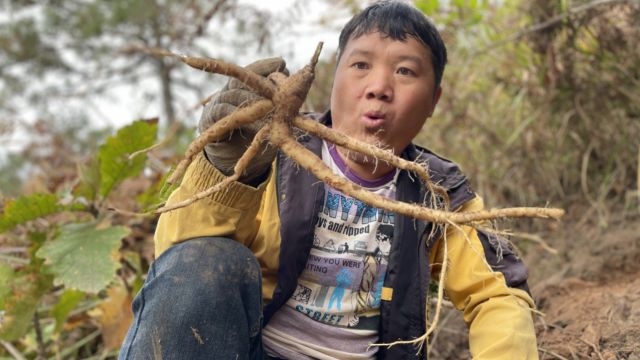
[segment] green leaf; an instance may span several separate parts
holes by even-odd
[[[50,289],[52,285],[52,278],[44,274],[28,273],[24,274],[14,274],[15,276],[6,286],[9,290],[5,297],[3,296],[1,302],[3,313],[0,325],[0,339],[7,341],[14,341],[22,337],[28,330],[32,323],[32,319],[35,313],[37,306],[41,299]]]
[[[431,15],[436,12],[439,8],[439,1],[437,0],[416,0],[415,3],[416,7],[422,11],[423,13],[427,15]]]
[[[96,293],[103,289],[113,280],[116,271],[120,266],[118,259],[118,250],[120,246],[120,240],[130,232],[128,228],[120,226],[101,229],[96,228],[95,224],[87,223],[80,224],[76,223],[63,226],[55,239],[43,245],[36,254],[39,258],[44,258],[49,271],[55,276],[54,284],[62,284],[69,289],[76,289],[90,293]]]
[[[156,138],[157,128],[157,122],[153,121],[149,121],[139,120],[121,129],[113,136],[107,138],[106,143],[101,146],[98,154],[98,158],[100,162],[100,175],[101,181],[99,194],[104,198],[119,184],[126,178],[137,176],[143,170],[146,157],[143,153],[130,160],[129,155],[135,152],[152,146]]]
[[[138,196],[137,201],[144,209],[151,210],[157,208],[161,204],[167,201],[168,198],[171,194],[178,186],[178,184],[171,184],[166,181],[174,171],[169,171],[161,177],[156,179],[154,183],[145,190],[145,192]]]
[[[85,293],[81,291],[77,290],[66,290],[61,296],[58,303],[51,309],[51,316],[53,316],[56,321],[55,332],[60,332],[68,315],[78,304],[84,297]]]
[[[73,190],[73,194],[79,197],[83,197],[92,203],[96,198],[100,189],[101,177],[100,170],[100,163],[97,157],[91,160],[88,164],[82,164],[78,165],[79,183]]]
[[[0,216],[0,233],[5,232],[12,229],[16,226],[41,217],[65,210],[65,207],[59,204],[57,194],[39,193],[37,194],[22,196],[5,204],[3,212]]]

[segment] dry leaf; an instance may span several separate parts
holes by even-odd
[[[106,349],[116,349],[121,345],[133,319],[133,315],[131,309],[131,304],[132,300],[125,288],[116,286],[107,288],[108,298],[94,309],[89,311],[89,315],[96,319],[102,330],[102,338]]]

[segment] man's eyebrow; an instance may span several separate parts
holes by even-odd
[[[367,50],[361,49],[353,49],[348,55],[347,53],[348,57],[355,56],[369,56],[373,53],[372,52]]]
[[[421,64],[423,60],[423,58],[419,56],[411,55],[399,55],[398,58],[398,60],[403,61],[410,61],[414,62],[418,64]]]
[[[406,54],[408,55],[398,55],[396,58],[397,61],[410,61],[416,63],[416,65],[421,65],[424,59],[420,56],[414,55],[410,55]],[[348,53],[346,57],[359,56],[368,57],[372,56],[373,52],[371,51],[366,50],[362,49],[354,49],[349,53]]]

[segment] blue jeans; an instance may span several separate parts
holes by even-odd
[[[257,260],[250,250],[236,241],[225,238],[204,237],[193,239],[174,245],[166,251],[152,264],[144,285],[132,303],[134,319],[121,348],[119,359],[269,359],[264,353],[261,340],[262,316],[261,271]]]

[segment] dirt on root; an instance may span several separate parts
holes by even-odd
[[[559,254],[553,255],[536,246],[529,246],[524,257],[530,271],[530,284],[533,297],[544,316],[536,316],[535,325],[537,334],[540,359],[617,359],[640,360],[640,217],[626,214],[610,215],[605,223],[601,218],[588,222],[570,213],[565,221],[559,229],[542,236]],[[430,359],[461,359],[470,358],[467,341],[468,332],[459,312],[447,308],[442,315],[441,325],[430,354]]]

